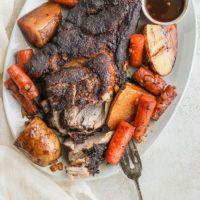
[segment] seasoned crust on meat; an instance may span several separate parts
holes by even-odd
[[[113,1],[107,0],[81,0],[79,4],[74,8],[70,10],[68,16],[64,19],[51,43],[47,45],[52,49],[47,53],[48,49],[44,46],[45,52],[43,49],[33,57],[27,67],[28,74],[39,77],[44,74],[49,72],[48,66],[50,66],[48,61],[50,57],[58,52],[61,57],[58,65],[62,65],[63,59],[66,60],[66,56],[72,58],[92,57],[106,50],[112,52],[114,57],[114,61],[117,67],[118,83],[123,85],[126,77],[122,67],[127,57],[128,44],[130,36],[134,33],[140,16],[141,4],[140,0],[117,0]],[[38,69],[44,72],[42,73],[37,73]]]

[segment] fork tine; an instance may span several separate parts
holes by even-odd
[[[124,159],[124,155],[121,159],[120,164],[125,174],[126,174],[127,169],[126,164]]]
[[[125,152],[121,159],[120,164],[125,174],[128,174],[128,171],[130,170],[130,166],[129,163],[130,165],[128,155],[126,151]]]
[[[125,150],[125,155],[124,155],[127,163],[129,167],[130,165],[129,156],[127,148]]]
[[[128,148],[126,148],[124,153],[122,157],[122,163],[123,161],[125,165],[128,166],[130,165],[128,152],[127,149]]]
[[[137,148],[133,139],[129,142],[129,146],[130,150],[129,148],[131,159],[134,163],[135,165],[135,163],[139,163],[139,164],[141,167],[142,169],[142,163],[138,152]]]
[[[128,152],[132,162],[134,163],[132,164],[136,164],[137,162],[136,156],[135,155],[135,151],[130,145],[129,143],[127,147],[128,151]]]

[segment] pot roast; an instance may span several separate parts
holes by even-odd
[[[123,66],[125,65],[127,58],[127,53],[130,35],[134,33],[140,16],[141,4],[140,0],[81,0],[74,8],[69,11],[52,40],[35,54],[28,64],[26,71],[31,77],[35,79],[41,91],[41,105],[44,111],[44,117],[50,127],[56,129],[61,136],[68,137],[64,145],[67,146],[69,152],[69,160],[71,164],[68,170],[69,174],[95,174],[98,170],[98,166],[103,157],[108,141],[104,143],[92,142],[88,148],[84,146],[88,140],[93,141],[94,137],[98,137],[95,132],[100,131],[105,122],[112,97],[115,84],[122,86],[126,80],[126,73]],[[83,156],[79,157],[74,151],[79,151],[75,148],[80,149]],[[69,150],[68,143],[74,144],[75,149]],[[73,160],[74,156],[79,158]],[[101,137],[105,136],[104,133]],[[95,160],[90,158],[96,158]]]

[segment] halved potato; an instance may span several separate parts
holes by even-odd
[[[172,69],[176,59],[177,51],[177,30],[176,25],[165,26],[155,25],[146,25],[144,29],[145,43],[146,53],[148,62],[150,62],[152,69],[156,72],[162,76],[164,76],[170,73]]]
[[[34,163],[39,165],[42,166],[46,166],[52,163],[61,156],[61,147],[60,142],[56,134],[49,128],[46,125],[39,117],[35,117],[25,128],[24,130],[19,136],[14,143],[16,147],[23,151]]]
[[[56,31],[60,22],[61,22],[62,18],[61,7],[56,3],[49,2],[43,4],[39,7],[30,12],[18,20],[18,24],[25,37],[29,42],[37,47],[41,48],[42,47],[50,40]]]
[[[112,130],[116,129],[116,128],[120,121],[124,120],[125,121],[129,122],[133,121],[136,112],[137,104],[138,100],[141,95],[142,94],[147,92],[140,87],[133,84],[127,83],[126,83],[124,87],[123,88],[119,90],[112,103],[110,107],[110,108],[107,119],[107,123],[108,127]]]

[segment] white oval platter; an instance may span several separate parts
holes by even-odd
[[[150,127],[148,131],[148,136],[143,143],[138,145],[139,150],[141,154],[145,152],[152,144],[161,133],[166,125],[172,117],[177,107],[180,102],[189,79],[191,72],[194,58],[197,40],[197,29],[195,11],[194,6],[191,0],[188,11],[184,18],[178,26],[178,53],[175,65],[172,72],[164,79],[168,82],[176,86],[178,91],[178,96],[174,102],[160,119],[157,123],[151,123]],[[5,110],[8,122],[9,125],[14,138],[16,138],[23,129],[25,120],[27,119],[23,119],[21,115],[21,110],[20,106],[7,90],[3,86],[3,97]],[[15,23],[7,53],[5,64],[3,80],[6,80],[8,77],[7,71],[6,73],[7,68],[15,62],[15,58],[14,56],[17,50],[23,49],[28,47],[28,45],[23,37],[21,32]],[[100,173],[93,177],[82,178],[82,180],[93,180],[97,178],[101,178],[109,176],[114,174],[119,171],[119,166],[109,166],[105,164],[100,167]],[[43,0],[27,0],[19,16],[22,16],[28,12],[41,4],[47,1]],[[33,165],[42,171],[54,177],[61,179],[68,179],[64,171],[52,173],[47,166],[44,168]],[[62,157],[61,160],[65,160]]]

